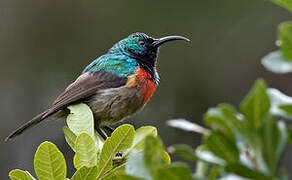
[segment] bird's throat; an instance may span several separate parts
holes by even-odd
[[[139,88],[139,91],[143,98],[145,103],[147,103],[155,92],[156,88],[155,81],[154,83],[153,78],[149,72],[143,68],[139,67],[141,68],[138,68],[137,72],[135,75],[128,77],[128,78],[127,87],[136,86]]]

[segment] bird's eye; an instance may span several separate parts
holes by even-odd
[[[141,40],[138,42],[139,47],[140,46],[144,46],[145,44],[145,42]]]

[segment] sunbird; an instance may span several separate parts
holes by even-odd
[[[20,134],[27,129],[39,123],[45,119],[65,119],[69,113],[67,106],[81,102],[87,104],[93,112],[94,118],[95,128],[100,135],[106,140],[106,136],[101,129],[113,132],[111,126],[127,118],[145,106],[152,96],[159,84],[159,76],[156,69],[158,52],[161,45],[167,42],[175,40],[180,40],[191,41],[184,36],[168,36],[156,39],[143,33],[134,33],[121,40],[108,50],[108,52],[94,60],[84,69],[80,76],[61,93],[55,100],[50,108],[39,114],[32,119],[21,126],[9,135],[5,140],[6,141]]]

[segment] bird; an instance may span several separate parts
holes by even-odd
[[[104,54],[94,60],[82,71],[81,75],[60,94],[49,108],[36,116],[18,128],[5,138],[5,142],[46,119],[65,119],[70,112],[66,107],[73,104],[83,103],[87,104],[93,112],[95,129],[105,140],[107,137],[101,129],[113,132],[112,126],[120,122],[134,114],[145,106],[153,95],[159,84],[159,75],[157,71],[157,59],[159,51],[159,47],[164,43],[177,40],[191,41],[183,36],[167,36],[160,38],[154,38],[144,33],[138,33],[132,34],[116,43]]]

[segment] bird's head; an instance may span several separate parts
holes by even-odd
[[[186,38],[181,36],[168,36],[161,38],[156,39],[143,33],[133,33],[126,38],[121,40],[115,45],[113,47],[110,51],[114,52],[119,51],[133,58],[137,59],[138,63],[143,66],[153,67],[155,66],[158,52],[158,48],[163,44],[170,41],[177,40],[183,40],[188,41],[190,40]]]

